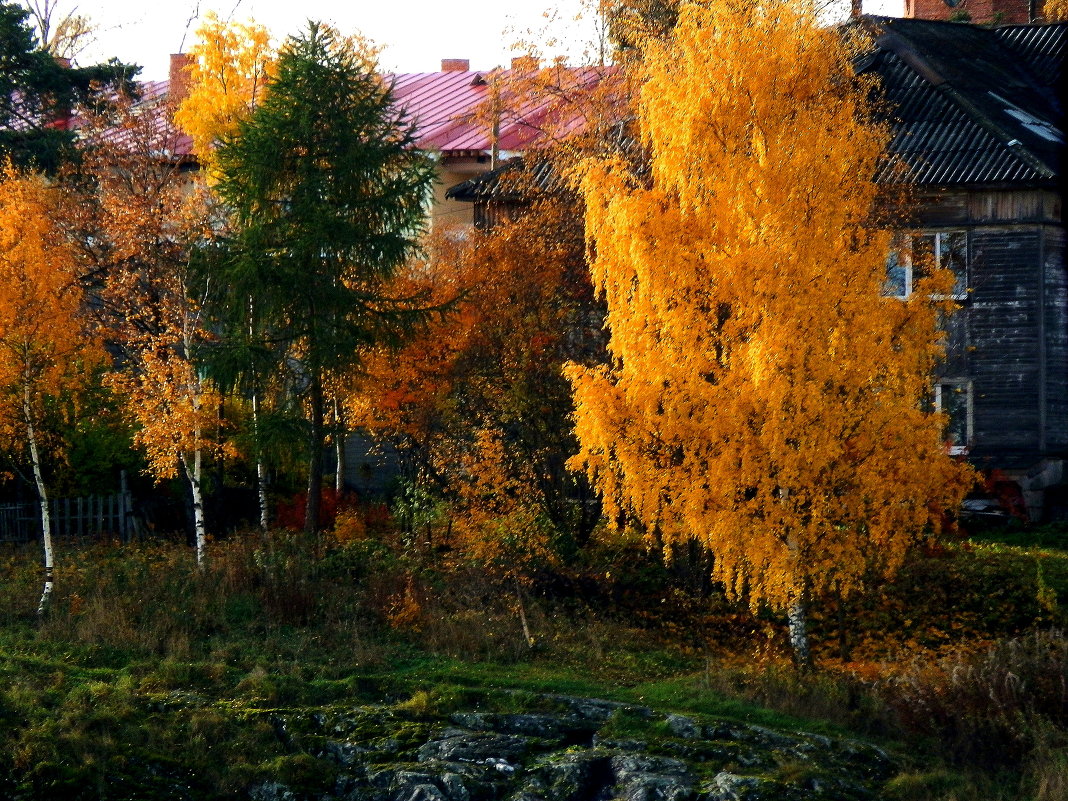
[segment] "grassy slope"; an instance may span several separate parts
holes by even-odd
[[[738,615],[711,602],[676,604],[636,626],[632,613],[614,614],[601,598],[527,600],[539,645],[529,650],[518,628],[513,600],[497,586],[489,600],[477,594],[486,577],[470,586],[366,545],[326,550],[291,538],[265,544],[253,538],[217,546],[208,576],[197,576],[182,548],[86,548],[67,553],[52,616],[39,628],[31,617],[36,585],[33,552],[8,552],[0,564],[0,751],[11,755],[0,797],[17,782],[44,797],[93,797],[93,782],[133,773],[139,760],[165,766],[195,783],[208,793],[233,791],[288,757],[275,732],[263,724],[262,710],[411,699],[443,709],[506,688],[508,700],[543,692],[586,695],[790,729],[874,737],[898,754],[905,769],[887,796],[919,799],[1014,798],[1042,792],[1064,774],[1064,730],[1051,728],[1040,744],[1052,772],[1025,760],[1000,772],[979,772],[939,746],[938,735],[908,734],[896,726],[900,710],[842,671],[801,678],[774,660],[760,667],[745,664],[754,644],[739,635],[732,646],[695,646],[697,628],[739,629]],[[1068,602],[1068,556],[1064,530],[1012,533],[1018,543],[1005,546],[989,535],[912,564],[884,601],[859,604],[850,636],[871,658],[908,647],[931,665],[965,638],[984,642],[1064,620],[1060,611]],[[669,579],[659,574],[609,588],[621,605],[649,606],[642,587]],[[777,622],[755,620],[745,626],[775,644]],[[814,626],[817,639],[834,640],[830,614]],[[182,752],[185,766],[167,755]]]

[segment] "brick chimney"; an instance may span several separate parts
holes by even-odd
[[[188,95],[190,78],[189,69],[193,63],[193,56],[184,53],[170,54],[169,75],[169,99],[175,105],[179,104]]]
[[[454,71],[461,72],[466,72],[470,70],[470,59],[444,58],[441,61],[441,72],[450,72]]]

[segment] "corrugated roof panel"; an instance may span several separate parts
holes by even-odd
[[[888,164],[879,170],[879,180],[888,183],[912,183],[935,186],[1050,180],[1049,174],[1035,167],[1051,163],[1051,151],[1009,111],[1025,108],[1051,116],[1049,100],[1042,84],[1050,81],[1048,74],[1032,80],[1030,69],[1047,69],[1063,52],[1065,25],[1017,26],[994,31],[919,20],[880,20],[881,30],[894,34],[880,40],[881,51],[865,59],[862,70],[881,76],[886,118],[891,126],[890,149],[906,167],[897,171]],[[942,80],[934,83],[910,62],[918,60]],[[998,90],[1011,99],[1007,105],[989,93]],[[1007,145],[1012,137],[1025,143],[1025,147]],[[1010,82],[1016,89],[1005,89],[1004,82]],[[910,49],[900,50],[902,40]]]
[[[1066,39],[1064,26],[1050,25],[1015,25],[996,28],[993,33],[1006,47],[1025,61],[1033,78],[1043,86],[1056,87],[1060,85],[1065,57]]]

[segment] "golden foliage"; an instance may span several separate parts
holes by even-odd
[[[7,443],[26,445],[25,399],[28,394],[34,423],[39,414],[38,405],[45,395],[57,395],[65,385],[85,377],[99,355],[97,343],[86,334],[81,306],[82,295],[76,279],[74,254],[55,224],[56,192],[41,176],[19,173],[8,161],[0,174],[0,389],[0,431]]]
[[[112,374],[110,384],[122,391],[130,417],[139,425],[134,435],[134,443],[144,449],[151,473],[158,481],[176,477],[181,458],[198,450],[233,453],[230,448],[219,445],[209,435],[218,425],[218,411],[222,397],[198,374],[194,363],[166,347],[140,352],[136,371]]]
[[[882,575],[893,573],[916,536],[939,525],[939,512],[958,503],[971,473],[948,457],[942,441],[943,417],[924,410],[933,368],[943,349],[937,323],[952,277],[937,274],[907,302],[882,296],[890,234],[867,228],[877,196],[872,177],[887,141],[887,131],[872,123],[866,99],[870,87],[852,75],[845,46],[834,32],[820,27],[810,3],[713,1],[685,4],[671,38],[646,40],[639,73],[642,137],[651,159],[648,175],[609,159],[590,163],[583,179],[594,279],[607,301],[612,365],[602,368],[570,367],[577,403],[576,425],[583,451],[571,462],[594,477],[610,505],[633,512],[669,546],[695,537],[715,552],[715,574],[733,596],[785,607],[807,591],[857,591],[873,567]]]
[[[93,244],[81,253],[82,269],[97,276],[98,323],[125,360],[125,371],[110,374],[108,382],[124,394],[126,414],[139,426],[134,441],[146,450],[150,471],[158,480],[173,477],[182,461],[196,461],[196,451],[229,451],[212,436],[218,428],[219,395],[201,374],[194,359],[196,350],[210,337],[202,317],[206,297],[213,291],[210,275],[200,275],[191,261],[194,248],[213,237],[214,209],[205,187],[190,181],[177,160],[160,158],[159,153],[173,153],[181,132],[157,109],[144,114],[128,104],[120,108],[119,138],[108,120],[91,120],[84,133],[87,144],[82,171],[93,179],[71,191],[67,209],[68,223],[88,233],[84,240]]]
[[[1068,0],[1047,0],[1042,6],[1042,14],[1044,19],[1049,22],[1059,22],[1068,20]]]
[[[256,107],[275,68],[276,52],[267,28],[251,21],[244,23],[221,21],[214,12],[209,12],[197,31],[198,42],[189,50],[193,60],[189,68],[189,90],[175,114],[175,121],[193,140],[194,151],[210,176],[213,168],[214,148],[220,140],[237,132],[238,122]]]

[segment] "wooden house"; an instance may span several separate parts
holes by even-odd
[[[961,307],[950,320],[947,358],[939,373],[934,401],[951,416],[947,435],[952,448],[986,471],[997,470],[1019,484],[1031,516],[1065,514],[1065,459],[1068,454],[1068,291],[1060,183],[1064,143],[1062,99],[1058,97],[1067,24],[988,27],[918,19],[864,18],[857,23],[872,31],[874,46],[857,64],[858,71],[879,76],[893,133],[891,150],[896,159],[878,178],[888,187],[904,182],[912,187],[914,215],[906,242],[890,265],[890,291],[901,296],[911,291],[913,256],[933,257],[959,275],[954,295]]]
[[[961,308],[949,321],[947,356],[937,376],[933,403],[948,413],[947,446],[979,467],[1018,484],[1031,517],[1065,516],[1068,445],[1068,276],[1065,269],[1060,183],[1063,148],[1063,106],[1055,91],[1061,79],[1066,24],[1020,24],[992,28],[931,20],[863,17],[850,23],[870,32],[872,47],[855,63],[859,72],[878,76],[886,102],[883,107],[892,132],[891,156],[878,178],[892,196],[896,187],[910,186],[912,219],[905,220],[899,246],[889,260],[887,293],[904,297],[911,292],[914,269],[934,258],[959,275],[954,294]],[[522,166],[514,163],[451,188],[448,197],[473,203],[476,225],[511,215],[522,201],[511,194],[503,172]]]

